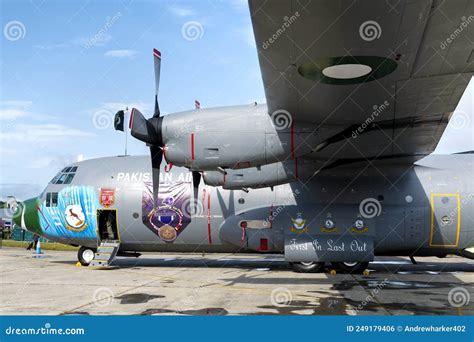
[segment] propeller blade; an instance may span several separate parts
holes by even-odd
[[[200,184],[201,178],[202,176],[200,172],[196,171],[192,171],[193,183],[193,187],[194,189],[198,189]]]
[[[160,112],[158,102],[159,85],[160,81],[161,58],[161,53],[157,49],[153,49],[154,62],[155,82],[155,108],[153,117],[158,117],[160,116]]]
[[[153,192],[153,206],[156,207],[159,193],[160,168],[162,160],[163,152],[161,148],[155,146],[151,146],[150,149],[151,158],[152,166],[152,170]]]
[[[199,196],[198,189],[200,184],[201,178],[202,176],[200,172],[196,171],[192,171],[193,185],[193,205],[195,209],[196,213],[195,211],[196,214],[198,210],[198,206]]]

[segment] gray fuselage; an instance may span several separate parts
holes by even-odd
[[[246,192],[239,190],[226,190],[201,184],[197,192],[197,204],[194,199],[190,172],[185,168],[163,166],[160,181],[160,197],[168,209],[174,207],[173,211],[167,214],[152,212],[146,208],[145,200],[150,197],[151,165],[148,156],[123,156],[94,159],[73,164],[77,169],[70,184],[48,184],[39,199],[41,234],[54,241],[90,247],[97,247],[97,210],[116,210],[121,251],[230,252],[244,251],[282,253],[300,227],[305,235],[331,234],[336,237],[342,235],[367,236],[373,239],[374,253],[380,255],[444,255],[474,246],[473,154],[455,155],[432,155],[415,165],[397,164],[344,168],[322,172],[308,182],[298,182]],[[87,228],[77,228],[70,214],[80,209],[71,210],[71,203],[82,205]],[[164,225],[174,227],[179,234],[171,241],[157,232]],[[98,199],[76,198],[75,188],[84,187]],[[375,211],[363,212],[362,205],[371,201]],[[58,210],[48,210],[55,193]],[[181,203],[175,197],[166,195],[166,191],[173,191],[181,196]],[[95,223],[95,229],[84,236],[85,230],[93,228]],[[356,220],[361,220],[360,227],[353,226]],[[328,218],[333,225],[327,225]]]

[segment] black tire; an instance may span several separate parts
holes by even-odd
[[[354,274],[361,273],[368,267],[369,263],[367,262],[332,262],[333,265],[338,269],[346,273]]]
[[[294,271],[300,273],[313,273],[320,272],[323,270],[325,262],[294,262],[290,264],[293,270]]]
[[[93,259],[94,258],[90,259],[90,252],[94,253],[93,254],[94,257],[95,255],[96,250],[92,248],[86,247],[81,246],[78,251],[78,260],[81,264],[83,266],[88,266]]]

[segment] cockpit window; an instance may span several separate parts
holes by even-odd
[[[50,183],[53,184],[71,184],[72,181],[78,168],[77,166],[72,166],[74,167],[66,167],[53,178]]]
[[[64,184],[70,184],[74,176],[74,174],[70,173],[71,174],[67,174],[67,176],[63,183]]]
[[[46,207],[57,207],[58,203],[58,193],[54,192],[55,193],[47,193],[46,195],[46,199],[45,203]]]
[[[58,193],[52,193],[51,196],[51,205],[49,206],[53,207],[57,207],[58,201]]]
[[[68,175],[64,173],[62,174],[61,175],[56,183],[57,184],[63,184],[67,176]]]

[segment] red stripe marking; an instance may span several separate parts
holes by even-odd
[[[194,148],[194,133],[191,133],[191,157],[193,161],[195,159],[194,150],[195,146]]]
[[[295,159],[295,175],[297,181],[298,179],[298,161],[296,157]]]
[[[134,114],[135,108],[133,108],[131,114],[129,124],[129,128],[130,130],[133,126],[133,124]]]
[[[207,215],[208,233],[208,240],[209,244],[212,244],[211,227],[211,221],[210,196],[210,190],[207,195],[208,195],[208,201],[207,206],[208,206],[207,211]]]
[[[156,58],[161,59],[161,55],[160,51],[156,50],[158,49],[153,49],[153,53]]]
[[[291,150],[291,155],[292,159],[295,159],[294,146],[294,126],[292,122],[290,130]]]

